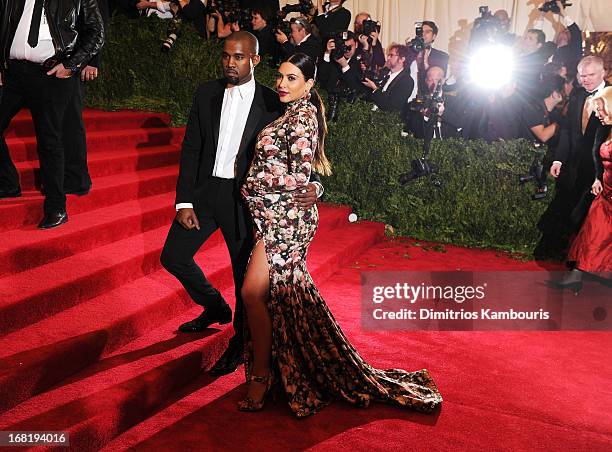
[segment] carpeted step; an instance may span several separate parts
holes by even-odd
[[[180,153],[180,147],[173,145],[139,148],[130,148],[99,152],[94,153],[88,157],[88,165],[90,176],[94,178],[101,177],[178,164]],[[29,161],[16,163],[22,190],[30,190],[40,186],[40,170],[38,161]]]
[[[132,173],[120,174],[99,178],[93,181],[93,190],[86,196],[68,195],[67,206],[69,216],[128,201],[175,191],[178,167],[174,165],[170,166],[143,170]],[[0,231],[5,231],[29,225],[35,225],[42,217],[43,196],[38,191],[27,191],[21,198],[7,199],[0,200]],[[38,231],[44,233],[50,231]]]
[[[33,226],[3,232],[3,240],[0,244],[0,274],[4,276],[21,272],[42,265],[119,240],[170,224],[175,213],[174,204],[174,195],[170,193],[162,194],[121,203],[71,216],[69,222],[61,227],[47,231],[40,231]]]
[[[130,237],[101,247],[0,279],[0,291],[4,293],[0,303],[0,334],[15,330],[66,309],[80,302],[145,275],[160,268],[159,257],[170,225],[166,225],[134,237]],[[344,237],[329,237],[323,234],[321,241],[333,244],[342,244],[355,239]],[[364,241],[361,250],[371,242]],[[48,231],[36,231],[40,234]],[[368,225],[373,229],[377,226]],[[351,251],[347,249],[348,257]]]
[[[69,383],[59,388],[38,396],[16,407],[0,419],[0,426],[4,426],[4,422],[18,422],[29,418],[28,422],[22,421],[21,425],[35,425],[39,418],[46,421],[46,417],[35,417],[42,405],[54,413],[54,416],[69,417],[69,412],[62,416],[62,406],[55,408],[58,403],[64,404],[71,409],[75,408],[70,401],[76,396],[80,397],[98,385],[112,383],[117,380],[113,375],[117,370],[117,365],[110,365],[103,360],[99,363],[103,367],[98,373],[95,368],[85,371],[86,377],[77,375],[72,380],[76,386],[85,385],[81,390]],[[381,228],[366,224],[362,225],[350,225],[326,232],[323,230],[320,238],[313,243],[309,261],[309,267],[315,280],[321,280],[322,275],[327,274],[326,267],[333,265],[339,260],[327,257],[331,255],[340,255],[349,256],[371,241],[373,237],[381,238]],[[173,333],[179,323],[193,317],[198,313],[190,310],[189,314],[164,324],[160,329],[152,332],[136,340],[114,353],[108,360],[114,360],[113,356],[119,359],[125,356],[135,354],[140,355],[143,350],[148,350],[152,348],[162,348],[164,351],[157,353],[149,364],[160,365],[160,360],[174,358],[177,351],[173,348],[165,354],[165,345],[160,345],[168,341],[168,337],[174,337]],[[144,411],[150,409],[148,404],[143,404],[138,399],[138,394],[124,393],[123,396],[116,396],[113,402],[115,406],[105,414],[109,418],[78,419],[87,426],[92,422],[109,422],[120,413],[121,407],[135,403],[139,403],[139,410]],[[229,336],[229,332],[223,334],[223,340],[216,343],[214,353],[202,347],[202,360],[210,364],[221,354]],[[105,329],[108,334],[105,338],[108,344],[112,344],[112,339],[120,330],[132,331],[125,323],[120,328],[115,326],[115,333]],[[353,240],[341,241],[331,241],[324,240],[325,236],[331,236],[337,233],[347,236],[352,236]],[[91,300],[73,308],[74,313],[79,312],[88,305],[92,306],[95,301]],[[100,312],[95,315],[89,315],[73,315],[74,319],[101,318]],[[49,323],[52,319],[41,322],[40,328],[30,328],[31,331],[44,331],[43,324]],[[66,323],[61,319],[69,311],[56,315],[58,323]],[[41,371],[50,368],[49,363],[40,362]],[[113,368],[111,375],[99,374],[109,367]],[[75,330],[80,331],[86,327],[85,320],[81,320],[83,328],[74,325]],[[184,343],[178,335],[170,342],[175,343]],[[6,393],[24,393],[22,387]],[[130,361],[129,366],[141,364],[144,359],[138,361]],[[85,437],[79,445],[81,451],[83,444],[89,444]],[[225,290],[224,294],[228,299],[232,296],[226,291],[231,290],[231,283],[230,288]],[[123,294],[120,299],[133,299],[127,294]],[[88,379],[89,374],[97,380],[97,384]],[[62,393],[66,388],[72,388],[70,394]],[[139,321],[140,315],[132,316],[133,321]],[[35,341],[36,337],[31,337],[26,343]],[[89,439],[93,440],[98,436],[103,436],[98,433]],[[107,304],[101,303],[99,309],[103,309]],[[31,369],[36,366],[31,363],[27,368]],[[159,393],[167,394],[163,387]],[[111,437],[117,434],[122,430],[116,430]],[[140,295],[140,299],[144,296],[141,291],[137,291]],[[22,333],[28,329],[13,334],[13,336]],[[161,279],[170,277],[159,275]],[[141,301],[133,301],[137,306]],[[100,330],[100,325],[92,327]],[[62,429],[70,428],[66,424]],[[193,350],[187,350],[183,353],[188,353]],[[144,371],[141,365],[139,372]],[[16,342],[15,338],[8,342]],[[138,417],[142,413],[134,413]],[[226,271],[228,279],[230,272]],[[147,378],[145,374],[140,378]],[[18,380],[13,379],[13,384]],[[62,335],[67,334],[65,330]],[[132,380],[137,381],[138,377]],[[194,309],[199,312],[199,308]]]
[[[87,149],[88,155],[98,152],[129,148],[130,147],[139,148],[168,145],[177,145],[181,143],[184,135],[184,128],[173,128],[164,127],[144,129],[141,128],[91,132],[87,134]],[[32,136],[7,139],[6,140],[11,156],[14,162],[20,162],[37,159],[36,145],[36,138]]]
[[[108,111],[85,109],[83,115],[85,125],[86,133],[104,130],[169,127],[170,123],[170,115],[163,113],[133,111],[129,110],[113,111]],[[32,137],[35,135],[33,123],[30,114],[28,110],[23,110],[14,117],[5,133],[5,138],[22,137]]]

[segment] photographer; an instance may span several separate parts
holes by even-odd
[[[316,32],[323,43],[326,42],[333,34],[348,29],[351,19],[351,12],[342,6],[346,0],[331,0],[324,3],[323,0],[317,0],[316,10],[318,15],[313,19],[313,23],[316,28]]]
[[[406,46],[395,44],[390,47],[387,56],[385,66],[389,71],[379,84],[378,84],[366,77],[362,83],[372,91],[367,98],[374,103],[378,109],[385,111],[395,111],[400,112],[405,105],[409,96],[413,92],[414,82],[405,66],[409,56],[409,50]]]
[[[386,62],[383,47],[379,39],[380,25],[373,21],[369,13],[365,12],[361,12],[355,17],[354,26],[354,30],[358,37],[360,53],[367,59],[367,64],[370,69],[380,68],[384,66]]]
[[[353,32],[345,31],[341,33],[339,38],[328,40],[323,58],[319,65],[319,73],[318,78],[319,82],[330,94],[347,88],[357,93],[361,93],[367,91],[361,82],[362,65],[361,55],[358,51],[357,37]]]
[[[269,24],[270,21],[276,13],[269,7],[264,5],[254,7],[251,11],[251,25],[253,30],[253,34],[256,36],[259,43],[259,54],[262,56],[269,56],[276,57],[278,50],[278,44],[275,38],[274,31]]]
[[[283,31],[276,29],[275,34],[276,38],[280,46],[283,60],[297,53],[303,53],[309,56],[316,62],[319,58],[321,54],[321,42],[311,32],[311,25],[305,17],[292,18],[290,22],[291,34],[290,40]]]
[[[146,15],[148,16],[155,15],[161,19],[172,19],[175,14],[172,9],[171,2],[167,1],[155,0],[149,1],[143,0],[136,3],[136,8],[140,11],[146,10]]]
[[[564,3],[558,0],[556,4],[559,10],[558,14],[566,28],[558,33],[555,39],[555,43],[558,47],[553,55],[553,62],[564,64],[570,71],[572,77],[576,75],[576,67],[582,56],[582,33],[579,27],[570,16],[566,14]]]
[[[559,129],[560,115],[556,108],[563,100],[563,96],[565,81],[561,76],[554,74],[547,74],[543,78],[539,86],[538,95],[535,99],[525,105],[522,114],[522,123],[526,129],[523,138],[534,140],[544,144],[551,144],[551,140],[557,133]]]
[[[441,89],[444,83],[445,74],[441,67],[431,66],[427,72],[425,81],[426,85],[426,92],[422,93],[414,100],[407,104],[403,113],[404,119],[404,131],[402,135],[410,134],[417,138],[421,139],[425,138],[426,125],[431,121],[438,121],[433,130],[434,138],[446,138],[459,137],[461,128],[460,124],[461,116],[458,112],[457,105],[454,97],[443,93]]]
[[[413,57],[413,61],[411,64],[411,73],[417,82],[418,92],[427,92],[427,86],[425,82],[426,75],[429,68],[435,66],[441,68],[446,75],[448,68],[449,55],[445,52],[432,48],[438,33],[438,26],[432,21],[423,21],[420,30],[417,27],[417,40],[421,34],[423,44],[423,48],[419,48],[414,45],[415,40],[406,39],[406,45],[412,49]]]

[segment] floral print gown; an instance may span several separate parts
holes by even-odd
[[[317,108],[305,98],[290,103],[284,115],[267,126],[258,136],[254,159],[242,189],[255,225],[255,241],[263,240],[269,268],[270,290],[268,309],[272,322],[272,369],[280,380],[288,398],[291,410],[300,418],[315,413],[334,399],[342,399],[359,406],[366,406],[373,400],[391,402],[425,412],[430,412],[441,403],[442,397],[426,369],[412,372],[397,369],[383,370],[373,368],[362,359],[343,333],[315,286],[306,266],[307,251],[317,228],[318,214],[316,204],[307,210],[299,209],[293,201],[293,193],[308,184],[318,141]],[[252,353],[247,330],[246,369],[248,378]]]

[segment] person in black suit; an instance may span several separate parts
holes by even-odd
[[[347,39],[343,40],[347,50],[343,55],[338,55],[334,52],[336,48],[334,40],[330,39],[327,43],[325,52],[318,68],[318,80],[320,85],[329,93],[337,93],[341,91],[346,87],[357,93],[365,93],[366,89],[363,85],[361,80],[362,68],[362,56],[359,51],[357,37],[353,32],[345,31],[342,35]]]
[[[389,71],[379,86],[371,80],[366,77],[362,83],[371,90],[368,99],[374,103],[378,109],[385,111],[393,111],[400,112],[406,103],[413,90],[414,82],[405,66],[409,56],[409,50],[406,46],[395,44],[389,48],[386,60],[385,66]]]
[[[563,254],[568,244],[569,236],[578,230],[589,208],[592,197],[590,193],[591,185],[595,177],[595,172],[591,152],[599,122],[596,117],[591,98],[606,86],[604,63],[601,58],[594,56],[587,56],[578,63],[578,76],[582,87],[573,91],[568,106],[566,119],[561,128],[558,145],[554,154],[554,160],[550,169],[550,175],[557,179],[554,198],[540,221],[539,226],[544,235],[537,251],[545,256]]]
[[[411,65],[411,72],[417,81],[418,92],[423,93],[427,93],[427,85],[425,81],[428,69],[435,66],[441,68],[447,75],[448,69],[449,55],[445,52],[432,48],[439,30],[434,21],[422,21],[423,39],[426,47],[419,52],[415,52],[412,48]],[[406,44],[409,45],[410,39],[406,39]]]
[[[82,115],[84,106],[84,100],[86,89],[86,82],[95,80],[98,76],[100,64],[100,52],[98,52],[79,73],[80,82],[76,94],[68,105],[64,118],[63,137],[65,157],[64,172],[64,191],[68,194],[84,195],[90,192],[92,183],[89,173],[87,161],[87,148],[85,128]],[[97,0],[105,30],[109,17],[109,6],[107,0]]]
[[[103,23],[96,0],[50,0],[43,2],[28,2],[28,8],[24,8],[24,2],[8,0],[0,2],[0,67],[1,79],[4,84],[0,107],[0,198],[21,196],[17,169],[11,159],[3,134],[16,113],[25,105],[30,109],[35,127],[42,181],[45,189],[44,216],[38,227],[42,229],[55,228],[67,222],[66,197],[63,185],[64,179],[64,149],[62,134],[65,113],[78,88],[78,81],[75,76],[101,48],[104,42]]]
[[[177,214],[168,234],[160,259],[162,266],[179,280],[193,300],[205,309],[201,315],[179,327],[180,332],[201,332],[214,323],[227,324],[233,319],[231,309],[220,294],[207,279],[194,260],[194,255],[212,234],[220,227],[231,258],[236,296],[236,312],[234,318],[234,335],[227,350],[212,369],[218,375],[233,372],[242,361],[243,351],[243,305],[240,293],[248,258],[253,247],[251,219],[240,195],[240,188],[252,158],[258,133],[281,114],[281,105],[277,94],[254,80],[253,69],[260,62],[257,39],[251,33],[240,31],[232,34],[224,41],[222,57],[224,79],[204,83],[197,90],[189,117],[182,148],[176,192]],[[305,193],[295,195],[300,207],[309,208],[316,200],[317,186],[311,183]]]
[[[259,44],[259,54],[264,57],[269,56],[274,59],[278,53],[278,44],[275,38],[275,35],[270,23],[273,18],[275,13],[269,5],[262,5],[260,6],[255,6],[251,11],[251,25],[253,30],[253,34],[257,37]]]
[[[280,30],[275,31],[277,40],[280,45],[282,58],[286,59],[297,53],[303,53],[309,56],[316,62],[320,58],[322,43],[312,32],[311,25],[304,16],[290,19],[291,34],[290,39]]]
[[[332,0],[325,2],[322,0],[317,0],[317,16],[312,20],[316,28],[316,33],[324,44],[334,34],[342,31],[348,29],[351,19],[351,12],[342,6],[346,0]]]

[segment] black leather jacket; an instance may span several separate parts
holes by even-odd
[[[44,0],[44,9],[56,54],[67,68],[79,68],[87,64],[94,54],[99,52],[104,42],[104,30],[101,16],[96,0]],[[4,72],[7,67],[11,44],[24,8],[25,0],[0,0],[0,71]]]

